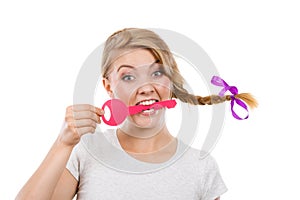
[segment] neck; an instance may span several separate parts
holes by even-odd
[[[150,153],[163,151],[169,148],[174,141],[175,139],[169,132],[165,124],[160,130],[155,130],[155,134],[153,134],[153,129],[149,130],[150,129],[136,128],[134,129],[136,130],[127,130],[126,128],[126,132],[122,129],[118,129],[117,134],[120,143],[123,149],[129,153],[142,154],[148,154]],[[130,131],[134,131],[134,135],[132,132]],[[152,135],[149,133],[152,132]]]

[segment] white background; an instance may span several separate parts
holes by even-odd
[[[0,103],[1,130],[0,149],[0,200],[13,199],[22,186],[38,166],[48,151],[60,130],[66,107],[71,104],[75,80],[82,64],[89,54],[113,32],[126,27],[161,28],[172,30],[183,34],[198,43],[210,56],[222,76],[227,82],[238,86],[241,92],[252,92],[260,102],[259,108],[250,112],[250,119],[243,121],[234,120],[228,110],[221,138],[212,153],[218,162],[223,177],[229,189],[221,198],[225,200],[248,199],[295,199],[299,197],[300,164],[299,159],[300,145],[299,116],[299,77],[297,69],[300,65],[300,29],[300,5],[291,0],[279,1],[256,0],[248,1],[163,1],[159,0],[145,1],[47,1],[11,1],[0,2],[0,89],[1,94]]]

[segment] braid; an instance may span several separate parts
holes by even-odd
[[[231,95],[220,96],[218,95],[212,95],[204,97],[199,96],[188,93],[188,91],[187,90],[183,88],[181,84],[173,84],[173,92],[172,97],[177,98],[182,101],[182,102],[187,103],[194,105],[210,105],[215,104],[222,103],[226,101],[230,101],[232,100]],[[236,94],[234,97],[243,101],[252,109],[258,106],[257,100],[250,94],[248,93],[239,93],[241,94]]]
[[[226,101],[230,101],[231,99],[230,95],[222,96],[216,95],[212,95],[210,96],[203,97],[199,96],[195,96],[198,98],[199,105],[210,105],[215,104],[222,103]]]
[[[230,101],[231,99],[230,95],[223,96],[215,95],[214,95],[203,97],[191,94],[189,94],[187,90],[182,87],[176,87],[176,85],[173,85],[174,90],[173,95],[174,98],[178,98],[180,100],[185,103],[188,103],[194,105],[210,105],[215,104],[222,103],[226,101]]]

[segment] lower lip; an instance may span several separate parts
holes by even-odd
[[[159,110],[151,109],[150,110],[146,110],[141,112],[140,114],[145,116],[149,116],[157,113],[158,111]]]

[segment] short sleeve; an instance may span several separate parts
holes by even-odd
[[[74,148],[71,154],[66,166],[67,170],[72,174],[77,181],[79,181],[80,167],[80,150],[81,146],[79,142]]]
[[[204,186],[203,191],[204,191],[203,198],[200,199],[202,200],[214,200],[223,194],[227,191],[227,188],[222,178],[216,161],[210,156],[208,156],[206,166],[206,173],[204,182]]]

